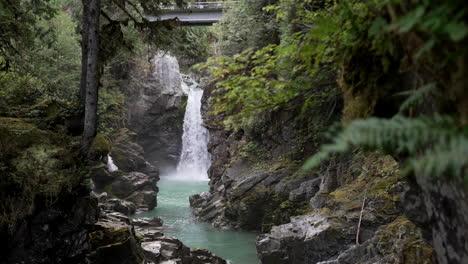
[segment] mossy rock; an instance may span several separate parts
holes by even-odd
[[[357,211],[361,209],[363,199],[366,198],[368,204],[372,200],[373,207],[371,209],[380,216],[384,218],[388,217],[392,218],[397,211],[396,207],[396,203],[399,199],[398,193],[394,191],[395,187],[402,181],[402,176],[399,170],[399,164],[391,157],[375,152],[362,152],[355,155],[353,158],[351,167],[358,167],[361,173],[353,180],[330,193],[328,204],[329,208],[341,209],[347,211]],[[347,173],[355,173],[348,170]],[[342,177],[350,177],[345,175]],[[354,171],[354,168],[349,169]]]
[[[93,159],[103,159],[112,149],[112,142],[109,137],[103,134],[99,133],[95,137],[91,146],[89,156]]]
[[[382,227],[377,233],[377,247],[382,254],[387,256],[394,255],[393,263],[408,264],[433,264],[433,259],[434,251],[423,239],[421,230],[405,217],[400,216],[391,223]]]
[[[34,121],[29,119],[0,118],[0,174],[0,184],[3,188],[0,194],[0,207],[4,208],[0,217],[0,224],[7,223],[11,224],[33,211],[36,200],[47,201],[45,206],[49,205],[63,193],[69,193],[80,186],[84,178],[80,172],[81,168],[78,162],[78,151],[75,152],[72,144],[73,140],[64,136],[40,129],[28,122]]]
[[[120,169],[128,172],[129,169],[133,167],[133,164],[131,160],[126,156],[125,152],[121,150],[122,149],[115,147],[117,148],[113,148],[110,154],[111,155],[114,162],[118,167]]]
[[[125,241],[127,239],[132,235],[129,228],[124,225],[116,224],[114,225],[110,224],[108,225],[100,222],[97,226],[97,230],[89,234],[89,241],[92,247],[96,248]]]
[[[89,240],[91,247],[91,249],[86,258],[92,263],[122,263],[122,260],[125,260],[125,263],[144,263],[144,254],[142,248],[139,246],[138,241],[134,234],[131,230],[130,227],[124,224],[105,224],[101,223],[96,226],[97,230],[89,234]]]

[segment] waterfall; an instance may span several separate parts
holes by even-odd
[[[183,127],[182,146],[182,152],[177,167],[175,179],[186,180],[208,180],[207,171],[210,165],[210,154],[208,153],[207,146],[209,137],[208,130],[203,125],[201,110],[201,101],[203,93],[203,90],[198,87],[198,83],[193,80],[190,76],[186,76],[186,81],[182,81],[183,90],[188,90],[188,97]]]
[[[117,171],[118,169],[118,168],[114,163],[112,158],[109,154],[108,156],[107,159],[108,157],[107,165],[108,171],[113,172],[113,171]]]

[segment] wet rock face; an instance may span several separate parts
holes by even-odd
[[[302,163],[312,151],[317,140],[310,138],[311,132],[331,120],[313,120],[298,118],[300,109],[293,109],[244,120],[241,128],[228,130],[221,125],[224,121],[223,116],[209,115],[208,111],[213,107],[209,103],[210,92],[214,87],[206,86],[203,101],[204,121],[210,132],[210,138],[208,148],[211,155],[212,164],[208,172],[210,180],[210,193],[191,197],[192,207],[195,215],[204,220],[212,222],[215,226],[267,231],[272,226],[289,222],[289,217],[296,214],[303,214],[308,206],[308,202],[319,190],[323,179],[318,175],[311,173],[299,173]],[[201,86],[205,85],[202,79]]]
[[[114,171],[109,171],[106,164],[107,162],[102,161],[92,168],[90,175],[95,187],[94,191],[101,196],[106,196],[100,200],[101,204],[100,206],[103,210],[120,212],[127,215],[134,214],[136,210],[145,211],[155,208],[157,204],[157,195],[158,189],[155,185],[159,179],[159,173],[157,168],[145,160],[143,148],[136,142],[136,134],[126,129],[122,129],[116,136],[112,150],[110,154],[118,170]]]
[[[143,251],[139,245],[133,230],[130,226],[122,222],[99,222],[94,225],[94,230],[90,234],[90,251],[87,256],[87,260],[91,263],[127,263],[131,264],[135,263],[143,263],[144,259]]]
[[[186,98],[183,89],[182,77],[180,73],[179,66],[176,58],[169,55],[160,54],[153,58],[151,67],[146,69],[137,69],[146,71],[145,78],[133,80],[130,84],[134,88],[128,95],[126,104],[128,109],[127,116],[128,124],[129,128],[138,134],[138,142],[144,147],[145,153],[145,157],[150,163],[159,165],[163,171],[167,167],[175,167],[182,146],[183,122],[185,110]]]
[[[93,224],[97,221],[98,213],[98,202],[95,198],[84,195],[83,197],[62,196],[60,201],[55,204],[53,208],[36,208],[28,221],[21,221],[15,233],[11,234],[1,233],[2,237],[8,238],[7,244],[2,246],[0,250],[0,263],[30,263],[35,264],[44,263],[83,263],[86,253],[89,248],[87,227]]]
[[[111,172],[112,177],[106,177],[112,179],[112,181],[106,185],[96,185],[96,192],[105,192],[105,199],[101,199],[101,207],[106,210],[117,211],[129,215],[134,214],[136,210],[145,211],[150,210],[156,207],[157,203],[156,195],[158,190],[156,186],[156,183],[158,179],[139,172],[133,172],[126,174],[120,171]],[[94,175],[94,178],[100,182],[99,175]]]
[[[458,263],[468,263],[468,245],[467,241],[468,233],[468,194],[463,181],[455,179],[435,179],[420,174],[407,189],[403,196],[402,204],[404,208],[406,216],[411,220],[419,225],[424,231],[425,238],[430,241],[435,251],[437,262],[441,264]]]
[[[388,264],[402,263],[436,263],[433,258],[434,250],[424,241],[422,231],[403,215],[399,208],[399,196],[406,184],[399,173],[398,164],[393,158],[376,153],[358,153],[345,163],[348,168],[341,171],[342,183],[331,188],[322,182],[320,190],[311,200],[314,209],[311,213],[301,216],[291,218],[290,223],[273,227],[270,232],[257,237],[257,250],[261,263],[297,263],[301,264],[312,263],[328,264],[383,263]],[[351,176],[355,168],[365,168],[357,176]]]
[[[309,199],[314,196],[321,188],[324,178],[316,173],[301,173],[300,169],[305,159],[315,152],[319,143],[324,139],[320,136],[328,125],[338,118],[340,107],[328,106],[331,112],[329,116],[325,117],[315,114],[301,114],[301,107],[290,107],[271,113],[259,114],[255,116],[241,118],[236,122],[228,121],[226,116],[209,114],[213,108],[212,104],[215,94],[220,92],[209,80],[202,79],[199,83],[204,89],[204,94],[202,100],[202,110],[204,118],[204,125],[209,129],[210,135],[208,149],[211,155],[211,166],[208,172],[210,180],[210,193],[192,197],[192,207],[195,215],[220,227],[268,231],[272,226],[287,223],[290,216],[303,214],[308,210]]]
[[[322,260],[329,259],[338,254],[343,247],[353,242],[353,228],[347,223],[341,224],[333,223],[324,216],[318,213],[303,217],[291,219],[291,223],[279,226],[273,227],[269,234],[259,236],[257,242],[257,251],[261,263],[283,264],[290,263],[316,263]]]
[[[131,215],[135,214],[137,208],[135,204],[134,203],[119,199],[115,198],[114,199],[110,199],[105,201],[101,201],[99,205],[100,209],[104,212],[117,212],[121,213],[125,215]]]
[[[291,223],[272,228],[270,233],[262,235],[257,238],[257,251],[261,263],[270,264],[302,263],[339,264],[353,264],[358,263],[369,264],[378,263],[393,264],[400,263],[429,264],[433,263],[433,250],[422,239],[422,234],[416,226],[404,217],[397,218],[392,223],[379,226],[369,237],[361,236],[361,244],[356,244],[356,231],[357,224],[355,219],[346,222],[344,214],[339,217],[322,212],[318,212],[313,214],[292,219]]]
[[[159,179],[159,169],[155,166],[148,162],[145,158],[145,152],[143,148],[137,141],[137,134],[127,129],[122,129],[116,137],[110,154],[119,170],[125,172],[140,172],[148,175],[154,178]]]

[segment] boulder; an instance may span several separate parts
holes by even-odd
[[[125,174],[115,179],[115,180],[107,189],[111,194],[117,197],[122,199],[129,196],[136,191],[157,191],[156,183],[156,179],[152,178],[145,174],[137,172],[130,172],[132,173]]]
[[[141,218],[135,218],[131,220],[131,223],[136,226],[141,227],[161,227],[163,226],[163,222],[159,217],[147,218],[149,217],[145,217]]]
[[[399,217],[393,222],[387,225],[381,226],[370,239],[359,245],[354,245],[342,252],[339,256],[332,260],[320,262],[317,264],[352,264],[356,263],[369,264],[379,263],[386,264],[404,264],[408,263],[415,264],[430,264],[435,263],[433,259],[434,255],[434,251],[422,238],[422,233],[418,230],[414,224],[404,217]]]
[[[298,188],[294,190],[289,193],[289,200],[295,202],[297,202],[309,200],[320,190],[321,178],[317,178],[312,180],[301,183],[299,188]]]
[[[195,264],[202,264],[206,263],[215,264],[226,264],[227,262],[223,259],[217,256],[205,249],[199,248],[195,248],[197,249],[191,249],[191,251],[190,252],[194,259],[192,263]]]
[[[93,167],[90,173],[91,178],[93,181],[96,190],[101,190],[106,186],[114,181],[116,177],[116,174],[114,173],[109,172],[106,165],[102,163],[98,165],[94,167]]]
[[[340,219],[330,219],[325,215],[319,212],[308,215],[291,219],[291,223],[273,227],[270,232],[259,236],[256,243],[257,253],[261,263],[270,264],[287,264],[292,263],[299,264],[316,263],[337,256],[339,252],[351,246],[355,238],[355,228],[349,223]]]
[[[132,202],[137,206],[140,211],[147,211],[152,209],[156,207],[157,203],[156,196],[156,192],[152,191],[142,191],[140,192],[134,192],[134,193],[125,199],[131,202]]]
[[[135,213],[137,208],[135,204],[131,202],[115,198],[107,200],[108,201],[104,203],[101,203],[100,206],[104,211],[117,212],[121,213],[125,215],[131,215]]]
[[[142,245],[146,259],[149,263],[181,263],[204,264],[208,263],[213,264],[226,264],[227,262],[221,258],[204,249],[190,249],[177,239],[167,236],[163,236],[151,241],[143,242]]]
[[[95,263],[99,264],[110,263],[115,263],[140,264],[144,262],[145,256],[143,251],[137,241],[131,226],[121,222],[113,222],[109,223],[99,222],[94,225],[94,230],[89,234],[90,252],[87,256],[88,263]]]
[[[149,242],[145,242],[141,244],[141,246],[144,252],[145,256],[147,262],[158,263],[160,263],[161,258],[161,242],[159,241],[153,241]]]
[[[111,195],[120,199],[123,199],[134,204],[140,210],[150,210],[156,207],[157,203],[157,194],[156,179],[147,175],[143,173],[136,172],[132,172],[127,174],[123,174],[116,178],[113,183],[109,185],[105,188],[109,193]],[[122,209],[116,209],[120,212],[122,212]]]

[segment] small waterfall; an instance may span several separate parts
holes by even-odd
[[[117,171],[118,169],[118,168],[114,163],[112,158],[109,154],[107,157],[108,159],[107,163],[107,167],[110,172]]]
[[[182,152],[177,167],[176,175],[174,177],[175,179],[186,180],[208,180],[207,171],[210,165],[210,154],[208,153],[207,146],[209,138],[208,130],[203,125],[201,110],[201,101],[203,93],[202,89],[198,88],[198,83],[188,76],[186,76],[187,82],[183,81],[182,86],[184,90],[188,90],[188,98],[184,120],[183,128],[182,147]]]

